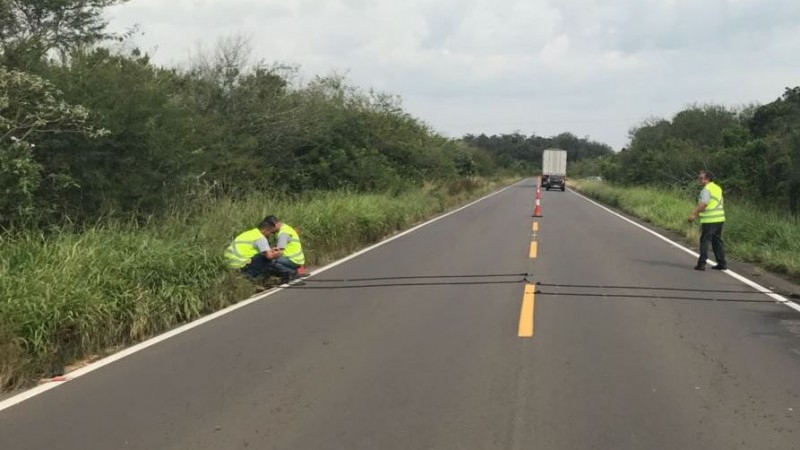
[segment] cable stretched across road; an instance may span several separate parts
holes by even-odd
[[[519,284],[528,282],[527,273],[502,273],[500,274],[478,274],[456,275],[431,275],[409,276],[330,279],[321,279],[313,278],[303,279],[296,283],[289,284],[287,288],[296,289],[347,289],[393,287],[434,286],[485,285],[512,284]],[[509,280],[495,280],[498,278],[514,278]],[[413,281],[415,280],[443,280],[441,281]],[[491,280],[476,280],[479,278],[487,278]],[[350,284],[368,282],[371,284]],[[309,287],[308,283],[317,284]],[[327,283],[333,285],[321,285]]]
[[[766,299],[736,299],[728,298],[706,297],[675,296],[669,295],[641,294],[593,293],[576,293],[572,292],[566,293],[555,292],[537,291],[537,295],[554,296],[594,297],[600,297],[610,299],[621,299],[625,298],[630,299],[655,300],[679,300],[705,302],[745,303],[769,303],[773,304],[777,302],[776,300]],[[747,294],[757,294],[762,297],[763,293],[751,292]]]
[[[708,289],[673,287],[587,284],[573,284],[545,283],[538,281],[531,281],[535,274],[524,272],[514,273],[447,275],[429,275],[327,279],[323,278],[303,278],[285,287],[292,289],[314,289],[319,290],[405,287],[521,284],[524,283],[536,285],[536,294],[546,296],[597,297],[609,299],[634,299],[675,300],[740,303],[775,303],[776,300],[762,298],[764,292],[740,290]],[[727,294],[756,295],[760,298],[729,298],[717,296],[684,296],[653,293],[632,294],[608,292],[615,290],[681,292],[703,294]],[[595,292],[551,291],[546,288],[591,289]],[[792,298],[800,298],[797,293],[780,293],[771,291],[769,292]],[[497,278],[514,278],[507,280],[497,280]],[[440,280],[438,281],[414,281],[416,280]]]
[[[510,277],[528,277],[532,274],[524,273],[480,274],[456,275],[433,275],[411,276],[380,277],[362,278],[325,279],[311,278],[302,281],[316,283],[326,282],[347,282],[374,281],[397,280],[424,279],[441,279],[464,278],[487,278]]]
[[[660,287],[646,286],[605,285],[590,285],[568,284],[535,283],[541,287],[575,288],[606,289],[648,290],[669,291],[697,292],[712,293],[726,293],[749,294],[755,293],[754,291],[732,290],[705,289],[691,288]]]

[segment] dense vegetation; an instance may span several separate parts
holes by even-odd
[[[678,113],[671,120],[656,119],[643,123],[630,132],[630,145],[617,154],[605,158],[600,166],[605,180],[624,185],[645,185],[663,188],[689,186],[694,190],[697,171],[705,167],[715,173],[730,199],[743,199],[778,211],[789,212],[796,216],[800,213],[800,87],[785,88],[784,93],[774,101],[765,105],[734,109],[716,105],[694,106]]]
[[[444,180],[490,172],[490,168],[478,165],[475,150],[437,135],[401,109],[397,98],[388,95],[362,92],[348,86],[338,77],[320,77],[301,87],[292,87],[293,69],[245,65],[244,60],[230,61],[232,47],[224,47],[216,59],[183,72],[154,66],[142,55],[121,56],[103,48],[73,50],[67,62],[42,64],[35,73],[0,67],[0,85],[4,86],[0,109],[2,138],[1,144],[0,187],[6,194],[0,204],[1,225],[9,228],[25,223],[42,225],[61,222],[63,215],[81,221],[96,219],[101,214],[119,217],[150,215],[191,194],[241,196],[258,190],[276,195],[294,195],[311,190],[387,191],[421,187],[425,181]]]

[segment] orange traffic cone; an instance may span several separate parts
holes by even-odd
[[[541,186],[540,182],[537,186],[537,188],[535,198],[535,205],[533,215],[533,217],[542,217],[541,212]]]
[[[533,215],[533,217],[542,217],[540,200],[538,197],[535,201],[535,205]]]

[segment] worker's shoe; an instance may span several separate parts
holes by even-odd
[[[295,271],[290,274],[286,274],[281,276],[280,279],[280,284],[286,284],[298,278],[298,273]]]
[[[727,270],[727,266],[725,265],[720,265],[718,264],[711,268],[714,270]]]
[[[703,271],[705,270],[705,265],[703,264],[699,264],[694,267],[694,270]]]

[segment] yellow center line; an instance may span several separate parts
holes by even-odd
[[[539,230],[539,223],[537,222],[533,222],[533,226],[532,228],[534,232],[538,232]]]
[[[536,241],[532,241],[534,242],[531,242],[530,251],[530,258],[533,259],[537,257],[537,255],[538,245]]]
[[[535,285],[527,284],[525,288],[520,315],[518,332],[518,336],[522,338],[529,338],[534,336],[534,318],[535,300],[534,296],[535,290]]]

